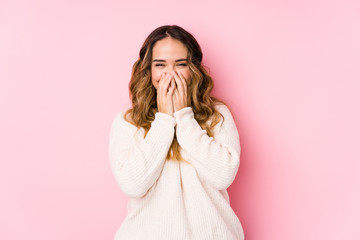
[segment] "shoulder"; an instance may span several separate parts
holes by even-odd
[[[144,139],[144,134],[145,132],[143,128],[139,128],[134,125],[126,120],[124,116],[126,112],[129,109],[122,109],[115,113],[110,127],[110,133],[111,137],[116,137],[129,140],[135,138],[137,141],[139,136],[140,136]]]
[[[215,109],[220,113],[222,114],[224,118],[226,118],[231,117],[232,119],[232,114],[230,109],[227,105],[220,103],[219,103],[215,105]]]
[[[214,105],[217,110],[219,111],[228,109],[228,106],[222,103],[217,103]]]
[[[216,125],[216,127],[217,131],[226,129],[229,131],[233,131],[236,129],[237,131],[235,120],[231,111],[231,109],[230,107],[226,105],[221,103],[222,104],[216,104],[215,107],[217,111],[221,114],[220,120]]]
[[[232,144],[236,143],[236,142],[239,138],[238,128],[237,127],[233,117],[230,109],[227,105],[221,104],[222,105],[217,105],[216,108],[218,111],[222,116],[220,120],[215,126],[213,130],[213,135],[214,139],[219,141],[220,142],[226,142],[231,145]]]
[[[123,121],[124,119],[124,115],[127,110],[128,109],[121,109],[119,110],[114,114],[113,121]]]
[[[116,125],[114,126],[125,125],[129,125],[134,127],[136,126],[134,126],[130,123],[127,121],[126,121],[124,116],[126,112],[127,111],[130,109],[121,109],[117,112],[116,112],[113,118],[112,125],[112,126]]]

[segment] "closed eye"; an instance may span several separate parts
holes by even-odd
[[[185,63],[181,64],[178,64],[178,66],[187,66],[187,64]],[[164,66],[164,64],[155,64],[155,66]]]

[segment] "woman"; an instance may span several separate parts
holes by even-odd
[[[125,111],[120,111],[115,117],[111,125],[109,147],[109,155],[112,172],[121,190],[130,198],[127,206],[128,214],[115,235],[115,240],[141,240],[150,239],[183,240],[208,239],[243,240],[244,236],[242,225],[230,205],[227,189],[232,183],[237,173],[240,162],[240,144],[238,132],[230,110],[224,102],[211,95],[214,81],[202,65],[202,52],[200,46],[191,34],[177,25],[166,25],[157,28],[147,37],[140,51],[139,58],[133,66],[129,89],[133,107]]]

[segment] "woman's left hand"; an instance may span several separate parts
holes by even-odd
[[[173,79],[174,77],[177,86],[176,87],[173,94],[173,104],[174,112],[175,112],[189,106],[188,102],[187,89],[187,84],[185,79],[181,72],[177,73],[179,72],[172,71]]]

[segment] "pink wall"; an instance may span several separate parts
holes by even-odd
[[[132,67],[144,38],[156,27],[166,24],[177,24],[192,32],[202,46],[205,64],[216,81],[215,94],[225,100],[232,107],[240,135],[242,149],[240,169],[233,185],[228,189],[232,207],[243,224],[246,240],[315,240],[360,239],[360,125],[359,91],[360,83],[360,5],[358,1],[208,1],[200,2],[184,0],[176,2],[166,1],[85,1],[76,0],[66,1],[24,1],[2,0],[0,4],[0,190],[0,239],[62,240],[67,239],[111,239],[125,216],[127,198],[119,189],[112,175],[108,160],[108,141],[110,124],[115,114],[123,107],[129,104],[127,87]]]

